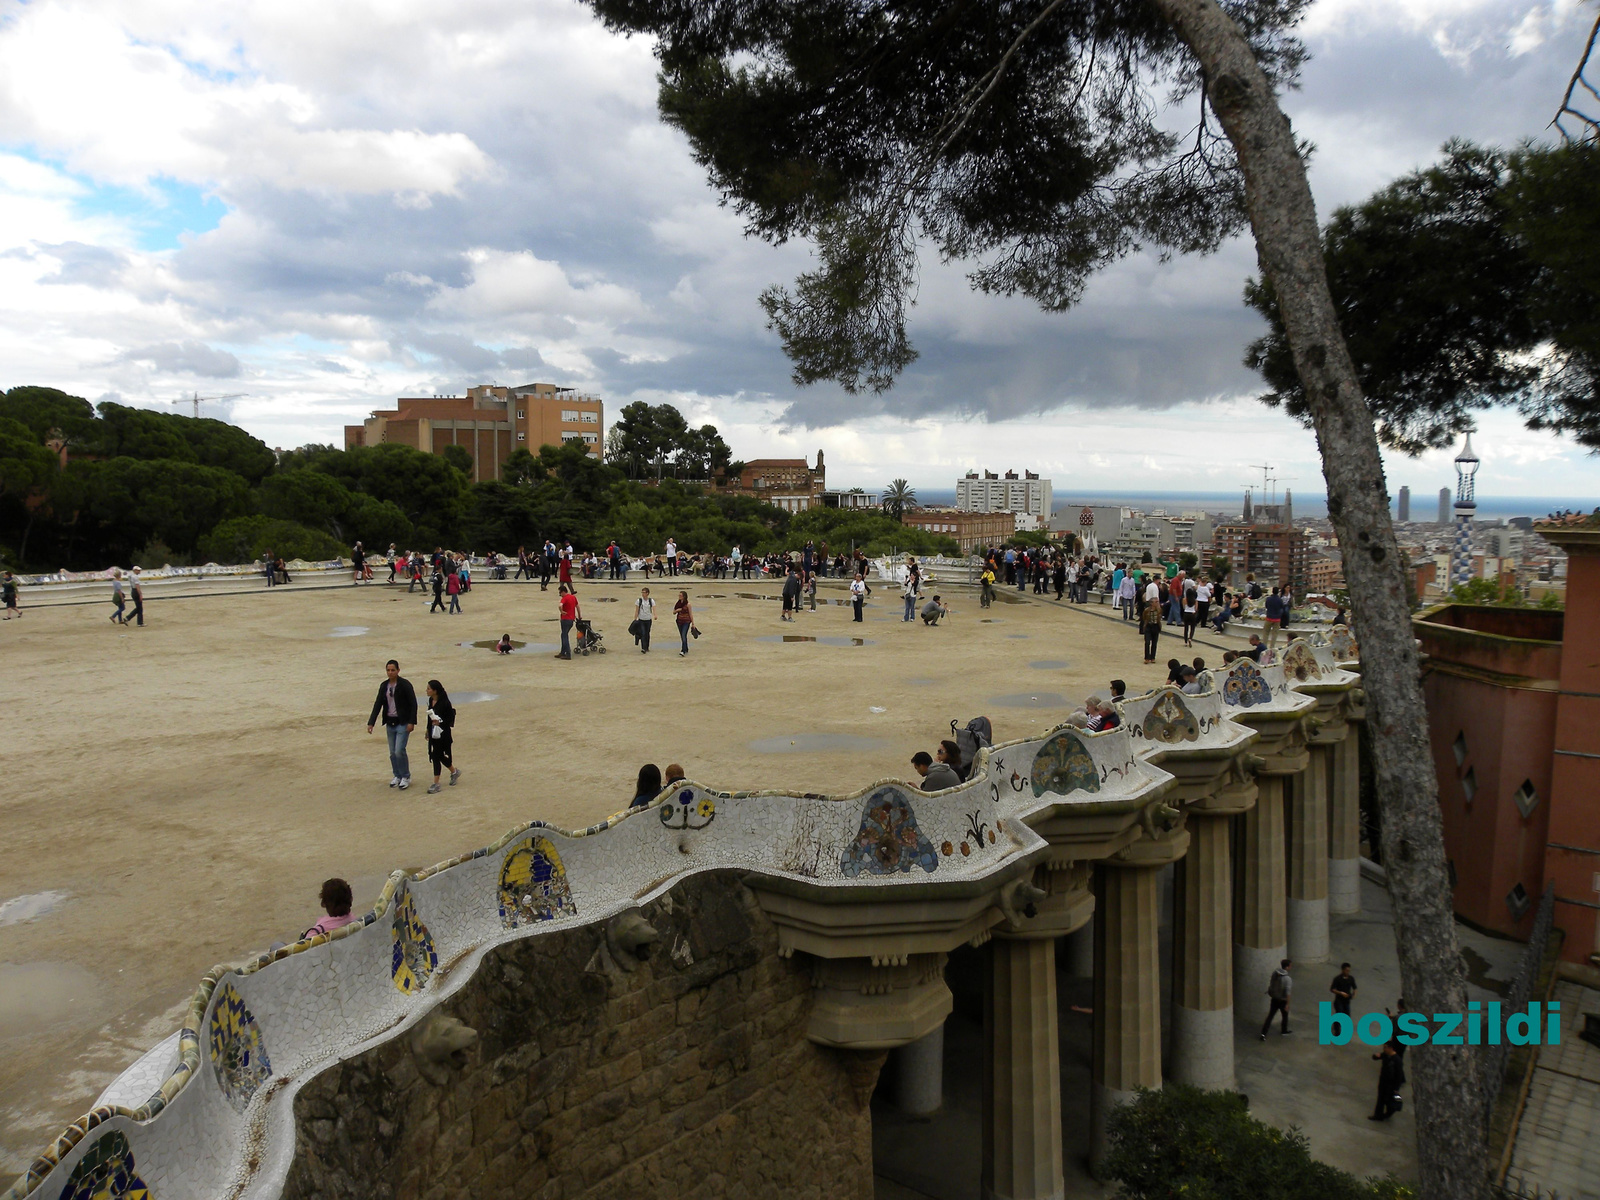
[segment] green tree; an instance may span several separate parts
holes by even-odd
[[[685,131],[697,159],[755,236],[812,239],[819,266],[763,300],[801,384],[829,378],[847,389],[887,389],[913,356],[905,316],[915,294],[920,236],[945,259],[972,262],[974,284],[987,291],[1028,294],[1050,311],[1070,308],[1096,270],[1140,245],[1181,253],[1208,251],[1249,223],[1264,279],[1273,287],[1322,454],[1330,518],[1348,554],[1344,568],[1368,655],[1362,685],[1384,719],[1371,738],[1386,856],[1402,863],[1390,876],[1403,991],[1421,1011],[1462,1011],[1466,1001],[1417,661],[1378,440],[1329,287],[1302,147],[1277,99],[1304,57],[1289,33],[1303,6],[1294,0],[1164,0],[1109,6],[1081,0],[999,0],[985,5],[919,0],[589,0],[613,28],[652,35],[662,70],[658,104],[665,118]],[[1476,1061],[1469,1047],[1436,1047],[1416,1064],[1419,1170],[1427,1200],[1476,1200],[1487,1188]],[[1177,103],[1201,99],[1199,127],[1186,133],[1158,123]]]
[[[1119,1182],[1121,1200],[1239,1200],[1308,1200],[1413,1200],[1416,1192],[1391,1177],[1362,1180],[1311,1157],[1308,1138],[1297,1129],[1282,1130],[1250,1117],[1244,1097],[1232,1092],[1206,1092],[1186,1085],[1168,1084],[1158,1091],[1140,1089],[1131,1102],[1114,1110],[1108,1122],[1109,1151],[1104,1172]]]
[[[1210,579],[1217,583],[1225,582],[1233,569],[1233,565],[1230,559],[1225,556],[1218,555],[1213,557],[1209,570]]]
[[[1178,554],[1178,566],[1186,575],[1193,572],[1198,565],[1200,559],[1194,552],[1185,551]]]
[[[398,444],[385,444],[311,456],[309,469],[332,475],[349,489],[380,501],[388,501],[414,527],[413,537],[428,545],[454,543],[468,502],[468,477],[440,456]]]
[[[916,490],[904,478],[896,478],[890,482],[884,491],[881,502],[884,510],[896,521],[902,520],[905,510],[917,506]]]
[[[1529,148],[1510,153],[1452,141],[1441,163],[1398,180],[1359,205],[1336,210],[1322,237],[1328,278],[1370,410],[1385,443],[1410,453],[1446,444],[1471,425],[1473,411],[1499,404],[1517,404],[1531,425],[1571,432],[1583,443],[1600,449],[1600,398],[1595,391],[1600,352],[1600,227],[1591,198],[1600,191],[1600,147]],[[1271,286],[1252,279],[1245,299],[1269,320],[1270,332],[1250,346],[1245,363],[1261,372],[1271,388],[1264,399],[1309,422],[1309,412]]]
[[[457,444],[449,444],[440,452],[440,456],[450,465],[455,468],[468,478],[472,479],[474,463],[471,453],[464,447]]]
[[[58,469],[58,460],[55,454],[43,445],[28,426],[12,418],[0,416],[0,502],[10,508],[6,526],[22,525],[17,554],[19,568],[26,559],[28,541],[40,506],[45,500]]]
[[[93,407],[87,400],[50,387],[32,386],[17,386],[0,395],[0,417],[7,417],[27,425],[41,444],[54,437],[60,437],[73,449],[85,448],[95,441],[97,419]]]
[[[315,562],[336,559],[348,554],[348,549],[342,542],[323,532],[292,521],[277,519],[258,513],[222,521],[198,542],[198,554],[202,561],[232,564],[253,562],[270,553],[282,557],[287,561],[298,559]]]
[[[101,461],[71,462],[66,473],[80,483],[82,512],[97,525],[102,546],[111,553],[115,561],[126,561],[135,549],[157,538],[182,554],[194,551],[202,534],[231,517],[245,515],[250,503],[249,487],[241,477],[223,469],[206,467],[190,462],[119,457]]]

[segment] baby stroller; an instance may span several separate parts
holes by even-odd
[[[581,654],[587,656],[591,651],[603,654],[607,652],[606,647],[602,644],[603,638],[601,633],[593,627],[592,622],[579,618],[574,625],[578,635],[575,649]]]

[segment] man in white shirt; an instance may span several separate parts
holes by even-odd
[[[904,609],[903,622],[912,622],[915,618],[915,605],[919,590],[919,580],[916,573],[908,569],[907,576],[902,588],[902,594],[904,602]]]
[[[1205,626],[1209,617],[1209,606],[1213,593],[1212,584],[1202,579],[1196,589],[1197,615],[1197,624],[1202,630]]]
[[[868,589],[862,574],[858,572],[852,580],[849,586],[854,612],[853,621],[858,623],[863,622],[863,606]]]
[[[1123,619],[1131,621],[1136,619],[1134,609],[1137,592],[1137,584],[1131,572],[1125,574],[1119,585],[1118,592],[1118,598],[1123,615]]]
[[[668,563],[670,574],[674,576],[678,575],[677,547],[674,539],[670,537],[667,539],[665,551]]]

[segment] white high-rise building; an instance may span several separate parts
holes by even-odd
[[[1053,491],[1051,481],[1032,472],[1024,471],[1021,478],[1015,471],[1007,471],[1003,477],[985,470],[980,474],[972,471],[956,482],[956,508],[964,511],[1029,513],[1048,522],[1053,510]]]

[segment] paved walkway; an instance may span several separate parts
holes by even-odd
[[[1522,1183],[1524,1190],[1553,1189],[1564,1200],[1600,1200],[1600,1049],[1577,1036],[1584,1025],[1583,1014],[1600,1014],[1600,991],[1568,980],[1558,981],[1553,998],[1561,1003],[1563,1041],[1559,1046],[1541,1048],[1518,1130],[1507,1181]]]
[[[1405,1111],[1383,1123],[1366,1120],[1374,1107],[1378,1066],[1365,1045],[1318,1046],[1314,1009],[1342,961],[1350,961],[1359,986],[1355,1015],[1395,1005],[1399,975],[1387,891],[1364,879],[1362,914],[1333,917],[1331,962],[1295,968],[1300,1007],[1289,1038],[1274,1033],[1262,1044],[1258,1027],[1239,1026],[1234,1036],[1238,1084],[1256,1117],[1279,1127],[1298,1126],[1309,1137],[1313,1156],[1359,1176],[1387,1174],[1414,1180],[1416,1172],[1415,1130],[1408,1086]],[[946,1029],[945,1108],[930,1118],[910,1118],[891,1108],[882,1087],[873,1105],[877,1200],[975,1200],[980,1195],[982,1050],[978,951],[953,954],[947,975],[957,1003]],[[1092,1005],[1091,982],[1068,977],[1058,954],[1065,1195],[1076,1200],[1103,1200],[1114,1192],[1090,1179],[1086,1169],[1092,1018],[1071,1008]],[[1469,974],[1469,998],[1498,999],[1522,952],[1522,944],[1492,938],[1458,925]],[[1163,983],[1169,983],[1170,921],[1165,919],[1162,935]],[[1169,1004],[1170,986],[1162,987],[1164,1011]],[[1600,1052],[1585,1046],[1597,1068]],[[1565,1200],[1584,1194],[1562,1192]],[[1170,917],[1170,893],[1164,899]]]

